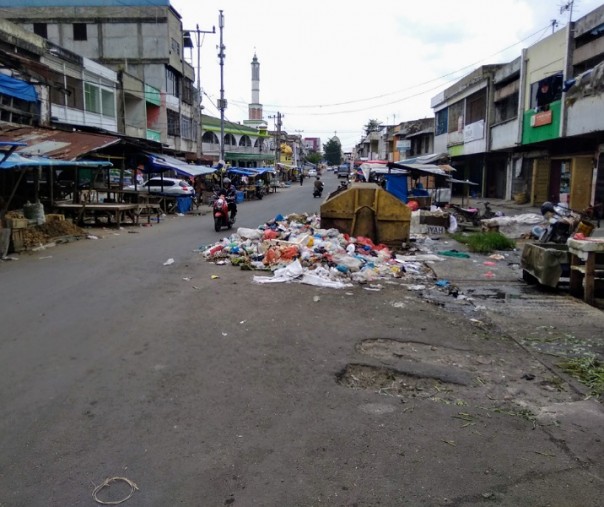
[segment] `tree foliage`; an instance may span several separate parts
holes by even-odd
[[[336,138],[332,138],[323,145],[324,157],[328,165],[339,165],[342,161],[342,149],[340,141]]]
[[[321,153],[320,153],[316,151],[312,150],[305,156],[305,160],[315,165],[321,162],[322,157]]]
[[[364,126],[365,132],[366,136],[367,135],[373,132],[377,132],[381,130],[383,124],[376,119],[370,119],[366,125]]]

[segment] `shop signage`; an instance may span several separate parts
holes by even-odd
[[[550,124],[552,123],[552,110],[547,110],[549,111],[545,111],[537,113],[531,118],[531,127],[537,127]]]

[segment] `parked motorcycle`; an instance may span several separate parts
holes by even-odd
[[[475,226],[479,226],[481,220],[493,218],[498,215],[491,209],[489,202],[483,202],[484,210],[481,214],[480,208],[464,208],[451,202],[448,207],[454,211],[460,221],[471,222]]]
[[[256,185],[254,194],[256,198],[260,200],[263,198],[264,194],[264,190],[263,186],[259,185]]]
[[[230,230],[232,228],[233,222],[229,216],[228,204],[227,200],[224,195],[219,195],[214,198],[212,203],[214,223],[214,228],[217,233],[224,227]]]
[[[547,200],[541,207],[541,212],[544,217],[548,219],[548,223],[546,227],[536,226],[532,229],[532,235],[541,243],[554,243],[563,244],[576,232],[581,232],[586,237],[590,236],[595,226],[586,218],[585,214],[575,211],[567,207],[560,205],[555,205]]]

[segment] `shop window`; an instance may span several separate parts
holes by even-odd
[[[486,113],[486,91],[481,91],[471,96],[466,99],[466,125],[468,125],[479,121],[485,119]]]
[[[170,95],[180,98],[181,95],[180,90],[180,76],[174,71],[170,68],[166,68],[166,92]]]
[[[110,117],[115,118],[116,114],[115,101],[115,95],[112,91],[101,89],[102,111],[102,115]]]
[[[173,38],[171,40],[171,46],[172,52],[176,54],[180,57],[180,45],[178,41]]]
[[[101,114],[100,103],[100,91],[98,87],[93,85],[89,83],[85,83],[84,88],[84,93],[85,111]]]
[[[563,73],[558,73],[547,77],[531,85],[531,108],[540,111],[544,111],[549,109],[549,104],[555,101],[560,100],[562,96],[563,80]]]
[[[503,122],[517,117],[518,107],[518,95],[519,94],[515,93],[495,103],[495,123]]]
[[[48,38],[48,36],[47,23],[33,23],[33,29],[35,34],[46,39]]]
[[[73,26],[73,40],[76,41],[86,41],[87,39],[87,25],[84,23],[74,23]]]
[[[448,128],[449,133],[453,132],[462,131],[464,126],[463,121],[463,102],[461,101],[454,104],[449,107]]]
[[[436,115],[436,124],[435,135],[441,135],[447,133],[448,121],[448,109],[444,109],[437,112]]]

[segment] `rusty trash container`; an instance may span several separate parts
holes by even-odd
[[[411,210],[405,203],[376,184],[372,183],[353,183],[347,190],[339,190],[329,195],[320,207],[321,228],[336,228],[342,233],[355,237],[361,236],[370,238],[376,244],[384,244],[392,248],[400,248],[409,240],[411,217]]]

